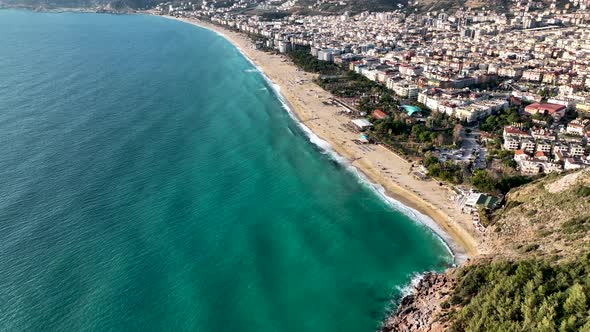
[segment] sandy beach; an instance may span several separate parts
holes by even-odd
[[[316,75],[301,71],[283,55],[275,55],[254,49],[253,44],[247,36],[212,24],[194,19],[164,16],[215,31],[223,36],[258,66],[271,81],[280,87],[280,92],[300,121],[319,137],[329,143],[334,151],[347,159],[372,182],[383,187],[388,196],[412,208],[434,220],[439,227],[438,233],[448,243],[459,262],[467,257],[474,257],[478,252],[478,236],[469,215],[463,214],[451,200],[451,194],[448,187],[440,185],[434,180],[424,181],[414,178],[410,173],[411,164],[391,151],[380,145],[367,145],[357,144],[353,141],[358,139],[359,135],[347,128],[350,118],[340,113],[342,107],[325,103],[333,96],[313,82]]]

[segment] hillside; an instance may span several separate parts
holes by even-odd
[[[403,10],[419,13],[434,10],[441,10],[452,12],[460,8],[480,8],[484,7],[505,10],[510,4],[510,0],[318,0],[298,0],[292,11],[304,14],[341,14],[348,11],[353,14],[366,11],[378,12],[382,11]],[[10,6],[34,8],[87,8],[138,9],[148,8],[165,1],[161,0],[0,0],[0,6]],[[220,5],[226,6],[238,0],[224,0],[216,2]],[[251,8],[263,0],[250,0]]]
[[[524,186],[508,194],[506,205],[491,216],[491,222],[484,237],[483,254],[457,269],[452,269],[441,275],[429,274],[417,285],[415,294],[403,300],[397,312],[384,323],[384,331],[590,331],[590,307],[587,298],[590,294],[590,221],[590,170],[561,175],[552,175]]]
[[[543,257],[554,256],[559,258],[566,257],[573,257],[587,251],[590,246],[590,183],[590,175],[587,170],[564,175],[552,175],[523,187],[516,191],[508,194],[505,206],[493,214],[490,227],[491,232],[484,238],[489,253],[497,254],[511,258],[518,257],[524,254],[528,256]]]
[[[447,12],[452,12],[461,8],[494,8],[504,10],[508,8],[510,4],[510,0],[415,0],[411,1],[407,0],[341,0],[343,1],[328,0],[318,1],[314,0],[298,0],[296,10],[301,11],[307,10],[318,13],[331,14],[339,14],[347,11],[353,14],[365,11],[377,12],[382,11],[389,11],[401,9],[410,12],[415,12],[438,11],[443,10]]]
[[[37,9],[49,9],[72,8],[90,8],[112,10],[122,10],[147,8],[155,5],[161,2],[156,0],[0,0],[0,7],[19,7]]]
[[[391,11],[400,9],[404,9],[408,7],[408,0],[356,0],[332,1],[298,0],[294,10],[299,13],[304,13],[339,14],[346,12],[353,14],[366,11],[378,12],[383,11]]]

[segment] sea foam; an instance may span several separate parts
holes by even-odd
[[[372,181],[348,160],[334,151],[330,143],[322,139],[317,135],[298,118],[281,91],[281,87],[270,79],[259,66],[250,59],[243,51],[240,47],[232,43],[241,55],[245,59],[253,66],[252,71],[257,71],[272,90],[284,109],[308,138],[310,142],[319,148],[322,153],[327,155],[333,160],[337,162],[356,177],[359,182],[370,189],[388,205],[393,209],[400,212],[419,224],[424,226],[432,230],[438,240],[441,242],[453,259],[454,265],[459,265],[467,259],[466,254],[453,251],[449,244],[454,240],[445,232],[440,227],[433,219],[412,208],[407,206],[387,195],[385,189],[380,185]],[[420,273],[413,273],[407,276],[409,282],[403,286],[397,286],[393,291],[397,291],[398,296],[389,295],[392,299],[391,306],[386,310],[390,310],[398,305],[400,300],[413,293],[416,286],[428,271]],[[220,36],[231,42],[229,38],[220,32],[212,30]]]
[[[275,95],[289,115],[296,123],[308,138],[310,142],[318,147],[322,153],[328,155],[329,157],[343,166],[355,176],[361,184],[369,188],[388,205],[395,210],[400,212],[419,224],[424,226],[432,230],[436,237],[444,246],[453,259],[455,265],[462,264],[467,258],[466,254],[455,252],[449,244],[454,241],[433,219],[412,208],[407,206],[387,195],[385,189],[380,185],[368,179],[366,175],[356,167],[351,164],[349,160],[340,155],[331,147],[330,143],[322,139],[303,123],[299,119],[292,109],[287,100],[283,95],[281,91],[281,87],[270,79],[258,65],[247,56],[243,50],[224,34],[218,31],[207,28],[230,42],[242,56],[245,59],[254,67],[251,70],[258,72],[272,89]]]
[[[370,189],[387,204],[395,210],[402,213],[418,223],[425,226],[433,231],[437,238],[451,255],[455,264],[460,264],[468,258],[463,254],[454,252],[449,244],[453,239],[431,218],[387,195],[385,188],[381,185],[373,182],[361,171],[357,167],[353,166],[348,159],[340,155],[331,147],[330,143],[322,139],[303,123],[300,120],[294,112],[284,96],[282,95],[280,86],[267,77],[265,73],[244,54],[240,51],[244,56],[260,73],[265,80],[274,91],[276,96],[281,103],[283,107],[302,130],[312,144],[316,145],[322,153],[328,155],[329,157],[343,166],[357,178],[360,183]]]
[[[467,259],[466,254],[453,251],[449,244],[454,240],[431,218],[417,210],[403,204],[399,201],[387,195],[385,189],[379,184],[373,182],[361,171],[350,163],[350,161],[337,153],[328,142],[322,139],[317,135],[303,123],[299,119],[281,92],[281,87],[270,79],[264,72],[239,46],[234,43],[224,33],[207,28],[230,42],[242,56],[247,61],[251,64],[253,68],[248,70],[257,71],[272,89],[275,95],[289,115],[302,130],[312,144],[316,145],[322,153],[327,155],[332,159],[340,164],[355,176],[361,184],[369,188],[379,197],[393,209],[402,213],[414,221],[432,230],[436,237],[444,246],[453,258],[454,265],[460,264]]]

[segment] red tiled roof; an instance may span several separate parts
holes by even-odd
[[[550,113],[555,113],[560,111],[566,108],[565,106],[558,104],[554,104],[546,103],[542,104],[538,103],[534,103],[525,107],[525,111],[542,111],[552,114]]]
[[[506,134],[515,135],[525,136],[529,136],[530,135],[526,132],[518,128],[510,126],[506,126],[505,128],[504,126],[504,131]]]
[[[388,117],[388,115],[379,109],[375,109],[372,113],[372,116],[377,119],[383,119]]]
[[[522,101],[521,98],[516,97],[512,96],[510,98],[510,103],[514,104],[515,105],[522,105]]]
[[[516,150],[514,154],[517,155],[521,155],[525,154],[525,151],[523,150]]]

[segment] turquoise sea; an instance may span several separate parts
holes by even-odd
[[[0,330],[5,331],[331,331],[374,331],[415,273],[442,269],[452,261],[447,249],[429,229],[386,202],[357,176],[313,143],[283,107],[261,74],[228,42],[212,32],[172,20],[142,15],[126,16],[0,10]]]

